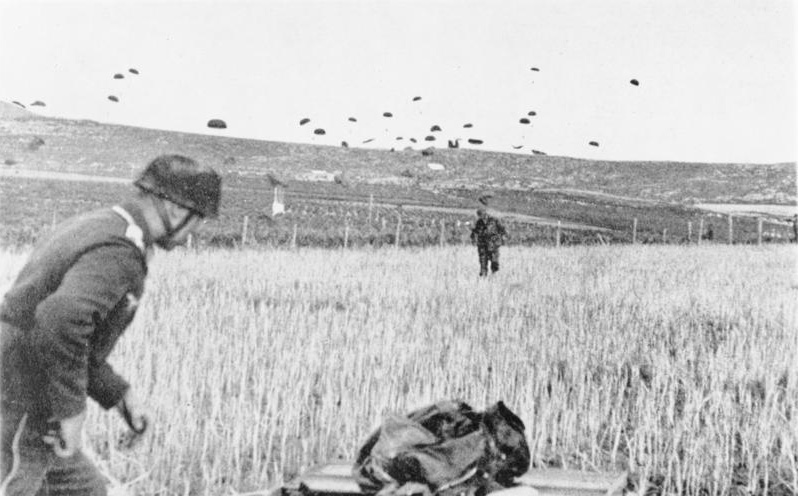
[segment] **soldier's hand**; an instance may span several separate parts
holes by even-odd
[[[124,398],[115,406],[128,426],[135,434],[140,435],[146,431],[148,424],[148,416],[138,399],[133,392],[131,387],[126,393]]]
[[[57,421],[51,421],[49,430],[42,438],[44,442],[52,447],[54,453],[61,458],[67,458],[72,456],[82,448],[82,437],[83,425],[86,415],[86,411],[84,410],[75,416]]]

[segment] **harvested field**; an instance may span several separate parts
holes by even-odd
[[[88,440],[106,470],[145,494],[231,494],[264,489],[316,463],[349,459],[381,417],[443,398],[461,398],[479,409],[501,398],[525,421],[535,464],[584,469],[629,469],[652,476],[667,491],[694,494],[794,494],[798,487],[798,361],[796,290],[792,282],[795,253],[789,246],[743,247],[610,246],[561,248],[506,248],[501,272],[489,281],[477,280],[475,250],[459,247],[406,250],[182,250],[156,257],[139,314],[112,357],[112,362],[137,388],[155,415],[151,430],[133,454],[115,448],[123,427],[117,417],[92,410]],[[4,251],[0,284],[11,279],[27,252]]]

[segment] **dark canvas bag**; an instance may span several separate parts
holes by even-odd
[[[490,491],[512,486],[514,478],[527,472],[530,462],[530,452],[525,438],[523,422],[500,401],[483,412],[476,412],[466,403],[455,401],[443,401],[412,412],[403,417],[389,417],[368,439],[359,452],[353,471],[356,480],[364,493],[385,496],[406,494],[469,495],[482,495]]]

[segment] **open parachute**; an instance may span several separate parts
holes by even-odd
[[[217,129],[223,129],[227,128],[227,126],[226,122],[220,119],[212,119],[207,122],[207,127]]]

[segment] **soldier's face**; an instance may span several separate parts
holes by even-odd
[[[169,202],[170,203],[167,209],[170,220],[173,226],[183,226],[169,236],[164,236],[157,240],[156,244],[163,249],[170,250],[178,246],[185,245],[189,235],[196,231],[201,224],[202,218],[189,210]]]
[[[202,221],[201,217],[191,213],[192,216],[190,220],[185,224],[185,226],[175,233],[172,237],[174,243],[178,246],[186,244],[189,235],[195,232],[200,225]]]

